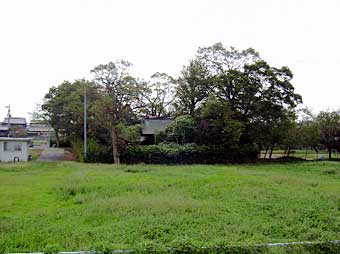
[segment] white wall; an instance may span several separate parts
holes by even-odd
[[[28,159],[28,142],[24,141],[0,141],[0,161],[3,162],[13,162],[15,157],[19,157],[19,161],[27,161]],[[4,151],[4,143],[7,142],[8,142],[9,148],[13,148],[15,146],[13,145],[20,144],[21,146],[21,151],[14,151],[14,149],[9,149],[9,151]]]

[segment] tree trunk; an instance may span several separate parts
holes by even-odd
[[[269,157],[269,159],[272,159],[272,156],[274,147],[271,147]]]
[[[55,129],[56,144],[56,147],[59,147],[60,145],[60,139],[58,129]]]
[[[331,156],[332,156],[331,152],[331,148],[328,148],[329,161],[330,159],[331,161]]]
[[[120,159],[118,149],[118,142],[116,129],[114,126],[111,131],[112,146],[112,150],[114,162],[116,164],[120,164]]]
[[[264,156],[264,160],[266,158],[268,150],[268,147],[266,147],[265,153]]]
[[[287,149],[287,158],[289,158],[291,150],[289,146]]]

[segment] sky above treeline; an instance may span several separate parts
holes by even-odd
[[[65,79],[70,81],[83,78],[91,79],[90,70],[99,64],[104,64],[117,59],[125,59],[133,63],[132,71],[136,76],[146,79],[156,72],[165,72],[176,77],[189,60],[194,57],[198,47],[210,46],[217,42],[222,42],[225,47],[233,46],[239,49],[253,48],[258,51],[263,59],[275,67],[288,66],[294,74],[293,82],[297,92],[303,96],[304,104],[316,111],[340,108],[340,83],[338,77],[340,70],[340,35],[339,31],[340,19],[340,0],[334,0],[205,0],[33,0],[2,0],[0,5],[0,121],[6,114],[5,106],[11,104],[12,116],[21,116],[29,118],[29,113],[40,103],[50,87],[60,85]]]

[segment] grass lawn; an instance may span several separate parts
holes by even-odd
[[[0,251],[15,252],[42,251],[52,247],[65,251],[94,249],[98,245],[112,245],[118,248],[134,249],[149,243],[161,246],[171,246],[184,240],[203,246],[225,243],[242,245],[260,243],[300,241],[319,241],[340,239],[340,162],[316,162],[289,164],[270,164],[222,166],[196,165],[189,166],[125,165],[120,166],[69,162],[43,163],[32,162],[20,164],[0,164]]]

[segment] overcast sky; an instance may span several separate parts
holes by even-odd
[[[305,106],[312,107],[315,111],[340,108],[340,83],[339,79],[340,67],[340,0],[200,0],[117,0],[0,0],[0,121],[6,114],[5,105],[11,104],[13,116],[23,116],[29,118],[28,112],[32,112],[51,86],[59,84],[64,81],[91,77],[90,72],[96,65],[123,58],[133,63],[133,71],[141,77],[146,78],[157,71],[176,76],[200,46],[208,46],[220,41],[226,46],[234,46],[240,49],[251,47],[258,51],[264,60],[277,67],[288,66],[294,73],[293,83],[297,92],[303,96]]]

